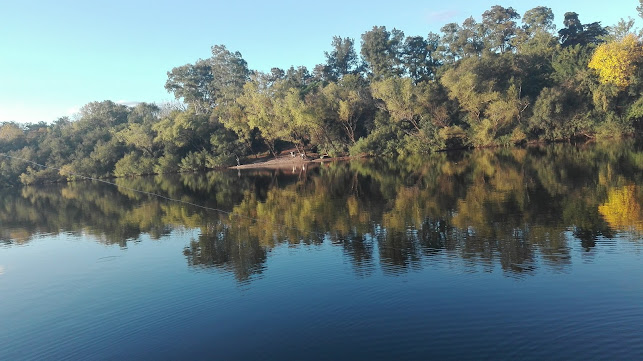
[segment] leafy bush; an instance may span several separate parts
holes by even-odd
[[[154,170],[154,159],[147,157],[141,155],[135,152],[131,152],[127,154],[116,163],[114,170],[114,175],[119,177],[137,175],[146,175],[155,173]]]
[[[176,173],[180,171],[180,165],[179,167],[180,160],[177,155],[171,154],[166,154],[158,159],[156,164],[154,167],[154,172],[158,174],[163,174]]]
[[[46,169],[38,169],[38,170],[29,167],[26,172],[21,174],[19,178],[21,183],[27,185],[41,184],[48,183],[60,182],[65,181],[65,177],[60,175],[58,170],[50,168]]]

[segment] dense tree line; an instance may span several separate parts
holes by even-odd
[[[26,183],[74,178],[75,174],[99,177],[167,173],[208,169],[235,164],[237,159],[267,151],[274,155],[291,146],[303,154],[311,150],[327,155],[360,154],[400,157],[446,149],[506,145],[535,141],[552,141],[576,138],[616,137],[637,134],[643,129],[643,49],[632,18],[604,28],[599,22],[583,23],[576,12],[565,13],[562,29],[556,31],[552,9],[540,6],[519,15],[512,7],[494,6],[483,13],[480,20],[471,17],[460,23],[445,24],[437,35],[407,36],[400,30],[377,26],[362,34],[359,50],[353,38],[333,37],[330,51],[324,52],[325,62],[310,70],[302,66],[264,72],[251,70],[241,54],[218,44],[212,48],[212,57],[171,69],[165,86],[182,106],[171,107],[146,104],[128,107],[108,101],[87,104],[74,121],[62,118],[52,124],[27,124],[4,123],[0,125],[0,152],[56,168],[44,169],[14,158],[0,158],[0,183]],[[643,3],[637,9],[643,17]]]

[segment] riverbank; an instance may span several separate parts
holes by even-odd
[[[361,158],[365,156],[352,156],[330,157],[327,155],[322,155],[315,153],[307,153],[305,157],[303,157],[293,150],[288,150],[282,152],[275,157],[271,155],[262,156],[257,158],[251,158],[246,160],[247,163],[236,166],[228,167],[231,169],[283,169],[293,167],[298,167],[310,163],[320,163]]]

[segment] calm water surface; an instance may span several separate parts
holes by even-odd
[[[404,162],[358,161],[289,168],[279,171],[215,172],[205,174],[116,180],[120,188],[99,182],[0,190],[0,360],[29,359],[222,359],[410,359],[643,359],[643,147],[631,141],[618,145],[566,145],[439,154]],[[136,192],[132,189],[155,193],[182,201],[176,202]]]

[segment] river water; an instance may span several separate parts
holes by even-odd
[[[114,180],[116,185],[94,182],[0,190],[0,360],[119,359],[261,359],[274,360],[297,359],[455,359],[643,359],[643,146],[633,141],[608,144],[564,145],[442,153],[400,161],[369,160],[289,166],[280,170],[231,171]]]

